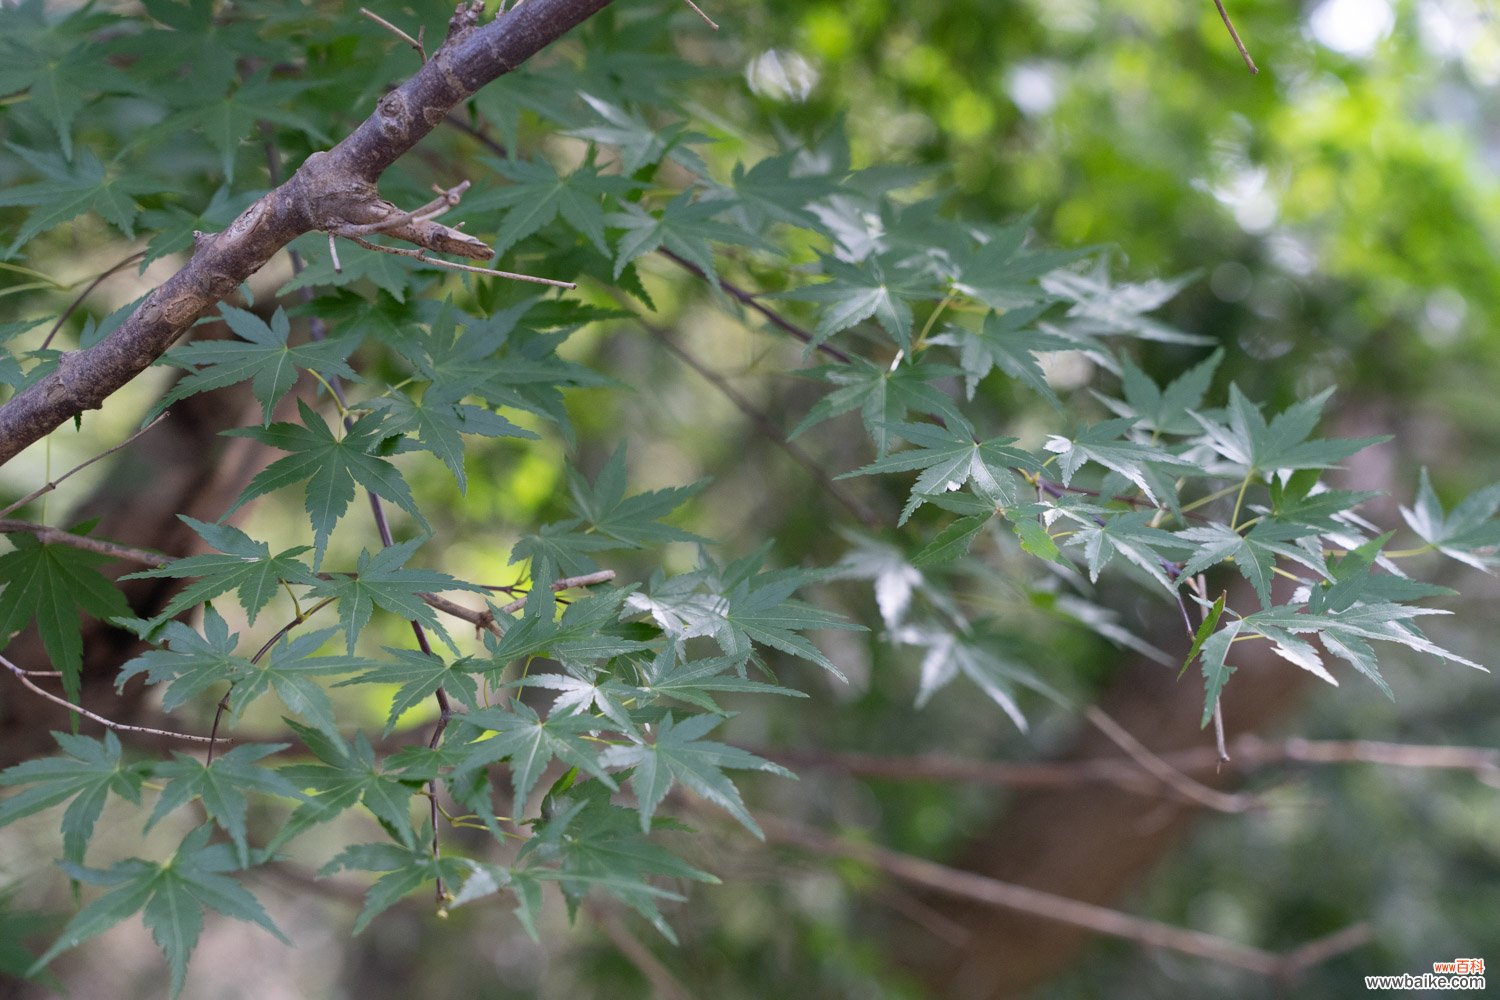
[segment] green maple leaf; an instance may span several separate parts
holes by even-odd
[[[354,381],[359,378],[345,359],[359,345],[358,337],[344,336],[290,346],[290,323],[284,311],[278,307],[269,324],[250,312],[221,303],[220,312],[228,325],[242,340],[200,340],[168,352],[161,361],[190,370],[153,409],[153,414],[188,396],[252,379],[252,392],[263,408],[263,425],[269,425],[275,405],[294,387],[300,369],[316,373],[325,379],[338,378]]]
[[[535,532],[523,535],[512,548],[509,561],[512,564],[530,560],[530,572],[533,582],[543,582],[568,576],[594,572],[598,567],[589,554],[621,548],[620,542],[597,533],[580,530],[582,519],[572,518],[542,526]]]
[[[611,456],[591,486],[575,469],[569,468],[569,483],[574,513],[595,531],[619,542],[626,547],[637,548],[674,541],[705,542],[700,536],[659,522],[704,488],[708,480],[681,487],[673,487],[625,497],[626,473],[625,450],[622,445]]]
[[[419,262],[412,258],[363,249],[345,242],[339,250],[339,270],[335,269],[327,237],[321,234],[308,234],[294,241],[289,247],[302,256],[305,267],[279,288],[275,294],[282,296],[305,288],[344,287],[367,280],[387,293],[399,303],[404,303],[409,289],[431,280],[420,272],[424,269],[436,269],[438,265]]]
[[[452,773],[455,779],[475,769],[507,759],[511,770],[514,795],[514,816],[523,815],[529,795],[546,766],[554,757],[595,777],[612,790],[617,786],[598,761],[598,744],[590,737],[601,725],[593,716],[552,713],[544,720],[522,702],[514,701],[510,709],[490,708],[462,716],[463,725],[496,732],[495,736],[466,744],[464,757]]]
[[[794,439],[810,428],[837,415],[857,409],[880,457],[887,455],[893,439],[892,428],[907,422],[912,413],[936,416],[945,422],[962,421],[962,415],[950,397],[932,383],[959,375],[959,368],[911,358],[896,366],[876,364],[862,357],[852,357],[848,363],[828,366],[806,373],[838,387],[826,395],[813,407],[787,438]]]
[[[1329,389],[1309,399],[1293,404],[1268,423],[1255,405],[1246,398],[1236,385],[1230,385],[1226,424],[1211,420],[1198,413],[1192,413],[1204,431],[1203,441],[1229,461],[1244,468],[1247,476],[1261,475],[1278,470],[1329,468],[1363,448],[1388,440],[1389,436],[1336,440],[1308,439],[1320,419],[1324,405],[1334,390]]]
[[[261,122],[271,122],[300,132],[317,145],[328,146],[334,141],[308,117],[285,109],[288,101],[318,84],[304,80],[270,79],[270,68],[264,68],[238,84],[213,94],[206,100],[174,113],[150,130],[150,137],[168,138],[188,134],[199,134],[219,153],[225,184],[233,181],[239,147],[248,139],[256,136]]]
[[[619,609],[630,591],[615,589],[594,592],[568,606],[560,617],[554,620],[552,616],[552,602],[539,595],[527,605],[525,616],[507,628],[499,642],[489,641],[493,661],[498,665],[520,658],[545,653],[570,665],[581,665],[637,651],[646,647],[646,643],[626,637],[625,627],[619,620]]]
[[[599,758],[607,767],[631,768],[630,785],[636,797],[642,831],[649,831],[653,814],[673,784],[679,782],[729,813],[759,838],[764,839],[764,835],[747,810],[737,788],[724,773],[724,769],[760,770],[784,777],[795,777],[788,770],[744,750],[701,737],[721,723],[722,717],[711,715],[691,716],[679,724],[668,712],[657,727],[654,742],[637,741],[627,746],[611,746]]]
[[[931,339],[933,343],[951,344],[960,348],[960,364],[964,372],[967,394],[971,401],[979,383],[997,366],[1010,377],[1023,383],[1056,406],[1062,407],[1044,373],[1036,355],[1038,351],[1072,350],[1077,346],[1074,342],[1038,328],[1035,323],[1051,304],[1041,303],[1036,305],[1014,308],[1004,313],[989,313],[978,331],[953,326],[945,333]]]
[[[548,713],[576,714],[580,715],[597,710],[624,733],[636,733],[636,728],[626,704],[640,694],[640,690],[603,675],[598,671],[584,668],[567,674],[553,673],[532,673],[518,680],[517,686],[545,688],[559,692],[553,701]]]
[[[916,706],[922,708],[934,694],[961,676],[970,680],[1005,712],[1022,732],[1027,730],[1027,723],[1015,699],[1014,688],[1018,684],[1036,689],[1046,690],[1030,671],[975,643],[967,642],[950,628],[910,625],[897,630],[892,637],[898,642],[924,649]]]
[[[1500,522],[1494,518],[1500,508],[1500,483],[1493,484],[1470,495],[1449,513],[1445,513],[1424,467],[1421,472],[1417,498],[1412,508],[1400,507],[1404,520],[1422,540],[1445,555],[1478,569],[1489,571],[1500,563]]]
[[[911,442],[916,447],[891,454],[841,477],[903,471],[921,470],[897,523],[904,524],[916,509],[936,495],[956,490],[972,482],[978,493],[998,507],[1011,507],[1020,501],[1019,486],[1011,468],[1036,469],[1035,459],[1026,452],[1010,447],[1017,439],[1001,437],[979,442],[967,421],[952,421],[947,427],[931,424],[900,424],[890,428],[891,432]]]
[[[863,630],[838,616],[793,598],[792,594],[802,587],[823,577],[821,572],[796,569],[762,572],[754,572],[758,555],[731,567],[720,595],[722,602],[711,610],[704,624],[725,654],[743,664],[752,654],[752,643],[770,647],[816,664],[842,680],[845,676],[811,641],[799,633],[808,630]],[[736,567],[743,567],[743,572],[735,573]]]
[[[404,712],[429,699],[440,687],[470,709],[477,708],[477,685],[472,675],[465,670],[466,661],[445,662],[441,657],[416,650],[387,648],[386,652],[394,659],[379,662],[362,674],[338,683],[335,687],[364,683],[383,683],[400,685],[394,695],[383,735],[389,735]]]
[[[1122,401],[1094,394],[1119,416],[1137,419],[1138,425],[1154,432],[1187,434],[1197,430],[1199,425],[1192,419],[1190,411],[1198,410],[1225,353],[1219,348],[1202,362],[1180,375],[1165,388],[1161,388],[1127,357],[1120,357]]]
[[[106,731],[102,741],[87,737],[56,732],[52,734],[66,755],[26,761],[0,772],[0,785],[10,786],[27,784],[31,787],[0,801],[0,827],[71,799],[61,823],[65,859],[81,863],[95,824],[110,793],[134,803],[140,802],[140,790],[149,765],[123,762],[121,743],[112,731]]]
[[[932,276],[913,269],[905,255],[889,253],[871,256],[854,265],[825,255],[822,262],[823,273],[830,279],[826,282],[777,293],[776,298],[819,303],[824,306],[806,350],[810,351],[835,334],[873,317],[904,351],[911,352],[912,311],[908,301],[933,298],[940,290]]]
[[[239,680],[233,692],[230,719],[237,722],[249,705],[266,693],[273,692],[289,711],[304,718],[319,730],[333,735],[338,731],[332,704],[317,677],[347,673],[369,667],[373,664],[366,658],[350,656],[313,656],[314,652],[326,643],[338,629],[329,628],[291,638],[284,637],[272,647],[269,654],[255,670]]]
[[[327,821],[357,804],[363,804],[400,843],[409,849],[418,850],[418,839],[410,818],[410,800],[421,782],[403,777],[394,777],[382,769],[369,742],[363,733],[357,733],[351,743],[335,732],[302,726],[290,720],[284,720],[322,763],[294,764],[281,768],[278,773],[300,789],[311,793],[311,797],[296,808],[266,850],[272,852],[312,826]]]
[[[307,480],[305,506],[315,532],[314,569],[318,569],[332,530],[355,495],[356,484],[402,508],[426,528],[426,523],[401,473],[391,463],[372,454],[384,438],[381,414],[369,414],[356,421],[342,437],[336,436],[325,420],[301,400],[297,401],[304,424],[276,423],[264,428],[239,428],[225,433],[246,436],[291,453],[257,474],[226,514],[226,518],[246,502],[269,492]]]
[[[109,557],[62,544],[43,544],[30,535],[17,533],[7,536],[16,549],[0,557],[0,582],[6,586],[0,597],[0,648],[19,630],[34,622],[53,667],[62,673],[63,688],[70,701],[77,702],[80,694],[83,651],[80,611],[104,621],[119,616],[127,616],[131,613],[123,595],[96,567],[110,561]]]
[[[72,164],[55,155],[36,152],[11,144],[6,145],[42,175],[45,180],[12,185],[0,191],[0,207],[29,206],[32,211],[3,255],[8,258],[39,233],[52,229],[86,212],[96,212],[130,238],[134,238],[134,222],[141,208],[133,197],[155,189],[139,177],[102,164],[91,150],[84,149]]]
[[[371,409],[386,414],[385,430],[391,434],[415,434],[414,440],[409,436],[401,441],[398,451],[425,450],[438,457],[453,475],[461,493],[467,493],[464,435],[537,439],[539,435],[513,423],[500,414],[481,406],[459,402],[454,397],[464,391],[458,387],[429,385],[418,400],[403,394],[378,398],[370,402]]]
[[[317,876],[324,877],[341,870],[383,872],[366,894],[365,903],[357,917],[353,929],[355,934],[361,933],[374,917],[422,886],[441,879],[455,885],[472,873],[471,863],[461,858],[437,858],[425,847],[413,845],[404,846],[383,843],[350,845],[320,869]]]
[[[693,201],[693,192],[689,190],[681,193],[665,206],[660,215],[655,215],[633,202],[624,202],[622,212],[610,214],[606,220],[610,226],[624,231],[616,246],[614,277],[618,278],[631,261],[663,247],[696,265],[716,287],[718,280],[712,243],[724,243],[748,246],[775,252],[775,247],[745,228],[718,221],[714,217],[727,211],[725,203],[706,199]]]
[[[677,643],[666,647],[648,663],[641,665],[639,681],[632,689],[645,702],[660,697],[669,697],[692,704],[708,712],[720,715],[725,714],[709,692],[772,694],[802,698],[809,697],[806,693],[795,689],[750,680],[737,674],[744,668],[744,657],[724,656],[684,661]],[[622,726],[622,731],[630,734],[632,730]]]
[[[310,597],[336,597],[349,653],[353,653],[356,642],[376,607],[409,621],[415,621],[437,633],[457,655],[458,650],[422,594],[454,590],[485,592],[483,587],[466,583],[440,571],[406,568],[405,564],[426,539],[418,538],[383,548],[374,553],[362,550],[354,574],[331,574],[313,581]]]
[[[147,825],[148,830],[167,814],[194,799],[200,800],[208,817],[229,834],[236,848],[240,867],[248,866],[250,862],[246,822],[248,803],[244,792],[249,791],[295,799],[306,798],[300,790],[276,772],[254,763],[291,745],[283,744],[246,744],[237,746],[206,763],[186,753],[174,752],[174,760],[156,765],[152,777],[167,780]]]
[[[973,249],[954,255],[955,270],[954,287],[993,309],[1004,311],[1031,307],[1052,297],[1038,283],[1038,279],[1090,253],[1089,249],[1054,251],[1036,251],[1023,248],[1032,221],[1029,215],[1008,226],[987,230],[985,242]]]
[[[644,166],[659,163],[663,157],[670,157],[699,177],[706,177],[710,173],[705,163],[685,144],[706,141],[706,137],[686,131],[682,124],[673,124],[658,129],[638,113],[587,93],[578,94],[595,113],[595,123],[570,129],[564,134],[617,147],[620,153],[622,174],[633,175]],[[567,89],[574,90],[571,82]]]
[[[1233,669],[1226,662],[1232,641],[1241,636],[1257,635],[1270,640],[1277,654],[1334,685],[1338,682],[1327,672],[1319,649],[1297,636],[1315,633],[1324,648],[1369,678],[1390,698],[1393,693],[1381,675],[1371,641],[1392,642],[1435,657],[1483,670],[1483,666],[1449,651],[1428,640],[1412,622],[1415,617],[1448,613],[1386,601],[1356,604],[1343,610],[1314,612],[1295,605],[1274,606],[1230,622],[1207,639],[1201,646],[1201,663],[1209,689],[1202,721],[1204,726],[1212,716],[1213,705]]]
[[[1188,334],[1145,315],[1165,304],[1193,279],[1192,274],[1171,281],[1156,279],[1134,284],[1113,282],[1109,273],[1108,257],[1101,257],[1096,267],[1088,272],[1057,270],[1041,277],[1041,286],[1047,292],[1070,303],[1065,324],[1070,332],[1086,337],[1102,335],[1126,335],[1146,340],[1193,345],[1213,344],[1212,338]]]
[[[72,160],[72,122],[92,96],[105,92],[132,93],[139,88],[115,66],[99,57],[97,34],[122,20],[116,14],[81,8],[49,23],[44,3],[15,4],[0,10],[0,97],[25,90],[27,100],[56,130],[65,158]]]
[[[764,231],[772,220],[807,229],[818,228],[817,218],[806,208],[809,204],[839,192],[838,178],[825,173],[808,173],[798,171],[805,158],[802,151],[794,149],[762,159],[747,170],[742,163],[735,163],[729,186],[713,188],[705,197],[718,201],[732,201],[740,222],[750,231]]]
[[[1153,504],[1159,502],[1151,484],[1153,467],[1161,467],[1176,475],[1201,471],[1199,467],[1176,457],[1159,447],[1128,440],[1122,436],[1136,423],[1133,418],[1122,418],[1093,425],[1071,439],[1060,435],[1050,435],[1044,445],[1046,451],[1057,455],[1064,486],[1070,485],[1074,475],[1083,464],[1091,462],[1101,465],[1122,476],[1140,489]]]
[[[592,149],[590,158],[570,174],[561,176],[547,160],[488,159],[484,161],[513,183],[509,186],[493,188],[465,201],[465,215],[471,217],[499,208],[508,210],[493,242],[497,255],[502,255],[513,246],[554,221],[559,215],[603,254],[609,253],[605,238],[604,199],[617,197],[643,186],[627,177],[600,174],[592,159]]]
[[[206,523],[179,513],[178,518],[221,554],[205,554],[177,559],[161,567],[131,574],[121,579],[156,578],[199,578],[174,597],[153,622],[163,621],[234,589],[250,625],[285,583],[310,585],[315,579],[310,569],[296,557],[309,549],[305,546],[292,547],[272,556],[267,543],[253,539],[232,525]]]
[[[1179,582],[1221,562],[1232,561],[1235,567],[1254,588],[1263,608],[1270,606],[1270,591],[1277,559],[1285,559],[1298,563],[1321,575],[1328,574],[1321,554],[1291,543],[1316,534],[1316,529],[1302,525],[1263,519],[1244,535],[1220,523],[1189,528],[1178,532],[1176,537],[1194,545],[1195,549],[1179,571]]]
[[[718,879],[689,865],[647,839],[630,811],[609,803],[609,789],[589,781],[551,797],[551,818],[536,831],[517,857],[529,864],[525,869],[510,869],[507,887],[516,892],[516,882],[527,877],[557,881],[572,911],[591,890],[601,890],[629,905],[652,923],[671,942],[677,941],[658,908],[660,900],[681,900],[680,894],[653,884],[649,878],[662,877],[717,883]],[[556,870],[531,863],[557,863]]]
[[[236,654],[239,634],[229,632],[228,623],[211,606],[204,614],[202,635],[184,622],[169,621],[162,634],[166,647],[147,651],[132,659],[122,666],[116,682],[117,690],[122,690],[129,679],[144,673],[147,684],[168,684],[162,698],[163,710],[170,712],[192,697],[219,683],[232,684],[256,671],[256,665],[248,658]]]
[[[1140,568],[1169,591],[1176,591],[1168,572],[1177,573],[1174,558],[1192,547],[1176,535],[1152,526],[1156,511],[1113,511],[1076,502],[1068,506],[1059,505],[1057,509],[1080,525],[1067,539],[1067,545],[1083,548],[1091,579],[1096,582],[1101,571],[1117,554]]]
[[[103,871],[66,862],[62,865],[71,877],[83,883],[111,887],[109,891],[80,910],[64,928],[57,940],[37,961],[28,974],[35,973],[63,952],[104,932],[137,911],[168,959],[172,976],[172,997],[181,993],[187,960],[201,933],[205,908],[261,926],[288,946],[292,943],[281,933],[253,895],[224,873],[240,867],[227,844],[206,844],[213,827],[204,824],[187,835],[171,859],[161,865],[138,858],[126,859]]]

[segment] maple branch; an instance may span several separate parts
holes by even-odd
[[[1214,0],[1214,4],[1238,51],[1247,68],[1251,74],[1258,74],[1259,70],[1247,50],[1232,22],[1222,0]]]
[[[0,510],[0,517],[7,515],[57,488],[61,483],[75,474],[106,457],[128,446],[166,418],[167,414],[164,412],[124,440],[74,467],[63,474]]]
[[[1104,783],[1142,794],[1159,793],[1162,784],[1128,760],[1116,757],[1063,762],[1013,762],[974,760],[942,755],[892,756],[826,750],[749,747],[756,754],[787,766],[836,769],[852,776],[895,781],[953,781],[993,787],[1032,788],[1066,787],[1089,783]],[[1411,744],[1365,740],[1345,741],[1295,738],[1271,742],[1247,733],[1230,743],[1236,773],[1247,773],[1281,764],[1366,764],[1417,769],[1465,771],[1488,784],[1500,787],[1500,748]],[[1201,746],[1155,756],[1164,764],[1186,774],[1216,770],[1220,763],[1216,747]]]
[[[953,896],[1024,913],[1105,935],[1195,956],[1278,979],[1290,979],[1313,965],[1357,946],[1370,939],[1367,925],[1357,924],[1283,954],[1240,944],[1211,934],[1171,925],[950,867],[867,843],[837,837],[772,816],[757,816],[769,839],[818,854],[861,861],[896,879]]]
[[[476,611],[436,594],[425,593],[418,596],[427,604],[435,609],[468,622],[478,628],[485,629],[498,637],[504,634],[490,610]],[[559,579],[550,584],[551,591],[557,592],[609,582],[616,578],[613,570],[601,570],[593,573]],[[498,609],[503,613],[510,613],[525,607],[526,597],[514,600]]]
[[[196,236],[194,253],[186,265],[150,293],[115,331],[95,346],[62,355],[54,372],[0,405],[0,465],[84,410],[101,408],[103,401],[154,363],[185,331],[299,235],[338,226],[367,224],[386,214],[375,185],[381,175],[470,95],[522,63],[612,1],[608,0],[529,0],[485,25],[478,24],[483,4],[469,2],[458,7],[444,43],[411,78],[381,97],[374,112],[331,150],[313,153],[289,179],[251,205],[223,232]]]
[[[207,737],[116,722],[99,715],[61,697],[47,691],[32,682],[24,669],[18,666],[0,654],[0,665],[10,671],[24,687],[45,699],[115,731],[131,732],[202,743],[212,743],[211,737]]]
[[[1226,794],[1199,783],[1155,754],[1107,714],[1095,706],[1091,706],[1085,712],[1086,718],[1108,738],[1128,754],[1142,769],[1185,798],[1217,811],[1229,813],[1244,812],[1256,807],[1259,803],[1255,796]]]
[[[0,521],[0,534],[24,533],[32,535],[45,544],[60,544],[114,558],[158,569],[172,561],[168,558],[156,553],[78,534],[61,529],[33,522],[4,519]]]
[[[428,60],[423,43],[419,38],[414,38],[406,32],[382,17],[362,6],[358,12],[363,16],[391,32],[416,50],[423,64]]]

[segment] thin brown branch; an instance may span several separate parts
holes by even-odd
[[[702,363],[673,339],[667,331],[637,316],[637,322],[662,344],[669,352],[708,381],[733,405],[756,426],[762,435],[804,468],[820,489],[848,510],[870,529],[879,529],[886,521],[838,486],[815,459],[799,446],[787,440],[785,433],[761,410],[729,384],[723,377]]]
[[[614,908],[590,899],[584,906],[614,946],[644,977],[658,1000],[694,1000],[694,996],[649,949],[625,925]]]
[[[427,57],[423,43],[390,22],[366,8],[361,7],[358,12],[365,17],[386,29],[417,51],[422,63],[427,63]]]
[[[478,628],[487,630],[498,637],[504,634],[502,630],[489,610],[473,610],[439,595],[427,593],[419,595],[424,602],[435,609],[468,622]],[[616,577],[613,570],[602,570],[591,573],[556,580],[550,586],[551,591],[558,592],[610,582]],[[526,598],[519,598],[499,608],[502,613],[510,614],[525,606]]]
[[[124,440],[67,471],[62,475],[0,510],[0,519],[40,497],[56,489],[62,482],[91,465],[128,446],[140,437],[155,427],[168,416],[164,411],[150,422],[137,430]]]
[[[0,534],[25,533],[32,535],[45,544],[61,544],[118,559],[156,568],[166,565],[172,560],[159,554],[103,540],[77,534],[53,527],[25,521],[0,519]]]
[[[1259,70],[1247,50],[1230,18],[1222,0],[1214,0],[1215,6],[1239,53],[1247,68],[1251,74],[1258,74]]]
[[[1085,713],[1086,719],[1123,750],[1144,770],[1184,798],[1214,810],[1229,813],[1241,813],[1261,805],[1255,796],[1227,794],[1208,787],[1194,780],[1156,755],[1107,714],[1095,706],[1090,706]]]
[[[840,751],[751,747],[754,753],[790,767],[830,768],[857,777],[896,781],[954,781],[992,787],[1025,788],[1067,787],[1101,782],[1143,794],[1160,794],[1161,782],[1142,772],[1137,764],[1121,757],[1064,762],[1017,763],[973,760],[940,755],[886,756]],[[1236,772],[1243,774],[1285,764],[1367,764],[1418,769],[1463,771],[1500,788],[1500,748],[1407,744],[1373,741],[1322,741],[1297,738],[1271,742],[1247,733],[1229,744]],[[1220,763],[1215,747],[1195,747],[1157,756],[1166,765],[1186,774],[1216,772]]]
[[[142,259],[145,255],[145,251],[138,251],[126,257],[95,277],[63,311],[49,330],[40,346],[39,350],[46,350],[67,320],[98,286],[111,276],[130,264]]]
[[[406,257],[436,266],[449,269],[566,289],[574,289],[578,286],[573,282],[463,264],[429,256],[427,250],[384,246],[367,241],[360,237],[340,232],[335,235],[341,235],[365,249]]]
[[[765,305],[752,293],[720,277],[719,287],[732,298],[759,314],[774,326],[806,344],[812,344],[815,338],[811,331],[792,321],[777,311]],[[709,280],[707,274],[697,265],[667,248],[657,250],[662,256],[705,281]],[[843,363],[852,363],[852,356],[826,342],[818,343],[817,350]]]
[[[201,743],[211,743],[210,738],[202,736],[115,722],[41,688],[31,681],[26,671],[13,663],[4,656],[0,656],[0,664],[13,674],[24,687],[43,698],[114,731],[131,732]]]
[[[692,0],[684,0],[685,3],[704,21],[715,31],[719,30],[719,25],[711,18]]]
[[[1307,969],[1313,960],[1321,960],[1360,943],[1352,928],[1334,942],[1338,950],[1329,950],[1325,938],[1319,950],[1306,947],[1285,955],[1244,945],[1207,933],[1183,928],[964,871],[860,841],[847,840],[772,816],[757,816],[770,841],[794,846],[817,854],[860,861],[902,881],[952,896],[1025,913],[1104,935],[1194,956],[1272,977],[1281,977]]]

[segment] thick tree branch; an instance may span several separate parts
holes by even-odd
[[[99,408],[105,399],[150,366],[191,326],[295,238],[307,232],[390,221],[393,207],[380,200],[375,184],[381,174],[478,89],[517,66],[606,5],[611,0],[528,0],[485,26],[478,23],[483,4],[465,2],[454,15],[447,40],[413,77],[381,98],[374,113],[332,150],[312,154],[291,178],[253,204],[223,232],[201,237],[188,264],[148,295],[118,329],[98,345],[63,356],[54,372],[0,406],[0,465],[83,410]],[[400,235],[420,235],[415,225]]]

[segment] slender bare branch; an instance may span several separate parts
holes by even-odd
[[[131,732],[201,743],[211,743],[210,737],[201,736],[116,722],[88,710],[76,704],[43,689],[32,682],[24,669],[19,667],[3,656],[0,656],[0,664],[13,674],[24,687],[45,699],[115,731]]]
[[[650,985],[655,996],[661,1000],[693,1000],[693,996],[660,960],[627,928],[614,908],[590,899],[585,905],[587,910],[618,951],[637,969]]]
[[[145,251],[139,251],[129,255],[96,276],[89,283],[70,303],[58,317],[41,343],[39,349],[46,350],[68,319],[96,288],[111,276],[130,264],[145,257]]]
[[[1194,780],[1156,755],[1107,714],[1095,706],[1090,706],[1085,713],[1086,718],[1108,738],[1127,753],[1142,769],[1185,798],[1216,811],[1231,813],[1245,812],[1261,804],[1255,796],[1227,794],[1208,787]]]
[[[61,544],[118,559],[156,568],[166,565],[172,560],[159,554],[92,537],[77,534],[61,529],[32,522],[6,519],[0,519],[0,534],[23,533],[31,534],[45,544]]]
[[[4,517],[40,497],[56,489],[63,481],[104,458],[128,446],[147,432],[155,427],[168,416],[164,412],[119,443],[76,466],[62,475],[0,510],[0,517]]]
[[[423,64],[428,60],[423,43],[387,20],[366,8],[361,7],[358,13],[386,29],[416,50]]]
[[[436,594],[420,594],[423,601],[435,609],[468,622],[478,628],[485,629],[498,637],[504,633],[489,610],[473,610]],[[610,582],[616,577],[613,570],[603,570],[587,574],[555,580],[550,586],[551,591],[558,592]],[[525,606],[526,598],[519,598],[499,608],[502,613],[509,614]]]
[[[422,262],[449,269],[572,290],[578,286],[573,282],[463,264],[429,256],[426,249],[415,250],[407,248],[390,247],[370,242],[358,236],[351,236],[346,233],[341,232],[329,235],[341,235],[365,249],[412,258]]]
[[[1259,70],[1247,50],[1230,18],[1222,0],[1213,0],[1218,12],[1250,74],[1258,74]]]
[[[667,351],[708,381],[733,405],[757,427],[765,438],[783,451],[806,470],[816,484],[828,495],[855,515],[863,524],[874,530],[885,525],[885,519],[874,513],[830,478],[822,465],[799,446],[787,440],[784,430],[776,425],[767,415],[717,373],[702,363],[682,346],[665,330],[637,316],[637,322],[663,345]]]
[[[719,30],[719,25],[692,0],[684,0],[685,3],[704,21],[715,31]]]
[[[964,871],[860,841],[845,840],[772,816],[757,816],[769,839],[815,853],[861,861],[892,877],[942,893],[1024,913],[1105,935],[1195,956],[1272,977],[1286,978],[1364,942],[1358,925],[1285,955],[1237,943],[1211,934],[1175,926]]]

